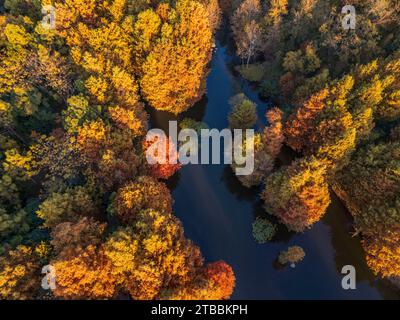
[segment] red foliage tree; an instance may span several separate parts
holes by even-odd
[[[270,157],[276,158],[280,152],[284,141],[285,140],[283,132],[282,118],[283,114],[281,110],[275,107],[267,112],[266,115],[267,121],[268,119],[269,126],[265,128],[263,136],[266,149],[267,153],[272,156]]]
[[[156,152],[151,155],[157,163],[155,164],[148,164],[149,174],[153,177],[160,179],[168,179],[178,171],[182,166],[178,161],[179,155],[173,142],[171,138],[165,140],[165,153],[166,159],[162,159],[162,154]],[[156,136],[152,139],[144,140],[143,143],[143,148],[145,152],[153,143],[161,144],[161,142],[156,141]]]

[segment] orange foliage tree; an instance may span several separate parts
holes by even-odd
[[[54,266],[56,273],[56,288],[53,292],[56,297],[61,297],[65,299],[99,299],[112,298],[116,291],[115,279],[112,275],[112,267],[110,262],[106,257],[102,249],[92,245],[89,245],[82,250],[69,256],[63,256],[51,261],[51,265]]]
[[[330,203],[330,199],[328,185],[326,181],[326,166],[315,158],[296,160],[290,167],[283,168],[266,178],[266,185],[261,197],[265,200],[266,210],[277,216],[289,229],[297,232],[301,232],[319,220],[326,210]]]
[[[105,224],[100,224],[92,219],[82,218],[75,222],[65,222],[58,225],[51,231],[52,239],[51,243],[53,246],[55,255],[50,264],[55,268],[56,278],[56,288],[52,293],[57,297],[61,297],[65,299],[98,299],[111,298],[116,291],[116,281],[112,275],[111,263],[104,254],[104,251],[101,246],[103,234],[105,230]]]
[[[349,110],[348,97],[354,84],[354,80],[351,76],[347,76],[338,81],[329,89],[324,89],[315,94],[302,105],[298,108],[296,112],[290,116],[286,124],[285,131],[288,143],[294,150],[303,152],[307,155],[314,155],[326,164],[330,170],[338,170],[345,165],[349,157],[355,148],[357,140],[357,126],[354,121],[354,117]]]
[[[192,282],[183,286],[179,286],[170,291],[164,298],[175,300],[218,300],[229,299],[233,291],[235,284],[235,277],[232,268],[224,262],[221,261],[212,263],[204,267],[193,280]]]
[[[366,252],[366,258],[368,266],[372,269],[375,274],[378,274],[384,277],[400,277],[400,248],[399,244],[400,242],[400,229],[395,230],[385,231],[382,233],[377,232],[370,235],[366,235],[362,243],[363,247]]]
[[[183,0],[177,0],[175,9],[170,8],[173,13],[161,28],[160,39],[149,53],[142,67],[142,76],[140,83],[144,98],[155,108],[159,110],[165,110],[177,114],[181,113],[198,101],[205,91],[205,77],[207,73],[207,65],[211,58],[211,52],[213,43],[211,30],[207,12],[203,5],[195,1]]]
[[[275,107],[267,111],[266,116],[269,126],[264,129],[263,134],[263,138],[265,146],[267,153],[273,157],[276,158],[280,152],[282,147],[285,140],[283,129],[282,118],[283,114],[281,110]]]
[[[171,138],[165,139],[165,144],[164,148],[165,152],[165,159],[162,159],[162,153],[155,152],[152,156],[152,161],[157,162],[154,164],[148,164],[149,172],[150,175],[158,179],[167,179],[174,175],[182,166],[179,162],[179,155],[175,146]],[[160,147],[162,142],[156,140],[156,136],[152,139],[147,138],[147,139],[143,141],[143,149],[145,154],[151,145],[156,144]]]
[[[287,142],[290,147],[297,151],[302,151],[310,142],[310,136],[312,132],[314,123],[322,111],[326,106],[325,100],[328,95],[329,91],[325,89],[315,94],[302,106],[293,114],[289,118],[285,126],[285,133],[287,137]]]
[[[192,279],[196,272],[203,262],[199,249],[184,237],[183,229],[179,221],[171,213],[162,213],[151,209],[140,212],[137,216],[136,222],[126,229],[121,228],[111,235],[105,245],[106,253],[113,265],[113,271],[118,279],[127,289],[134,299],[153,299],[159,297],[161,293],[176,285],[183,285]]]
[[[229,265],[222,261],[212,263],[207,265],[204,271],[204,278],[207,283],[208,290],[208,294],[207,298],[211,300],[216,299],[218,300],[223,299],[229,299],[233,292],[233,289],[235,285],[235,277],[232,269]]]

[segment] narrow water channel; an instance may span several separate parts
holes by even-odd
[[[236,277],[236,286],[232,299],[391,299],[400,297],[380,280],[376,279],[366,265],[359,238],[351,236],[351,218],[347,211],[333,194],[331,206],[323,219],[303,234],[289,233],[283,226],[279,226],[279,232],[272,242],[261,245],[254,240],[252,234],[252,223],[257,215],[266,215],[259,197],[260,190],[256,188],[248,189],[242,187],[229,167],[222,165],[189,165],[182,168],[168,183],[172,191],[174,200],[174,212],[183,224],[186,236],[199,246],[203,255],[208,262],[224,260],[233,267]],[[223,129],[228,126],[227,118],[230,108],[228,101],[235,94],[243,92],[258,105],[258,112],[261,122],[265,120],[263,116],[268,105],[259,99],[256,91],[232,71],[232,60],[234,56],[227,48],[218,41],[207,82],[207,94],[199,103],[178,119],[188,117],[204,122],[211,128]],[[280,251],[285,250],[292,245],[300,245],[306,252],[306,258],[294,268],[278,268],[275,262]],[[357,272],[357,290],[346,290],[341,287],[342,274],[341,270],[344,265],[354,265]],[[161,112],[151,112],[152,126],[168,131],[168,120],[177,120],[172,114]]]

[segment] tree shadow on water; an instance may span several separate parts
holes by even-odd
[[[334,256],[337,272],[340,273],[344,265],[351,265],[355,267],[357,276],[357,283],[367,281],[371,287],[376,287],[385,299],[400,299],[400,294],[394,290],[383,280],[377,278],[369,268],[366,262],[365,253],[362,247],[360,235],[353,236],[354,230],[353,223],[353,219],[350,213],[338,197],[332,192],[331,195],[331,203],[326,214],[322,219],[322,222],[331,228],[331,243],[334,248],[335,256]]]
[[[251,202],[256,200],[260,192],[260,188],[255,187],[249,188],[244,187],[236,176],[230,165],[225,165],[221,178],[221,179],[225,184],[227,188],[235,197],[239,201],[249,201]]]
[[[204,95],[201,100],[197,102],[194,106],[190,108],[186,111],[178,115],[175,115],[169,112],[157,110],[148,106],[146,109],[150,116],[150,124],[151,128],[155,128],[162,129],[165,133],[169,134],[169,121],[175,121],[179,122],[186,118],[190,118],[197,121],[202,121],[205,115],[206,110],[208,103],[208,99],[206,95]]]

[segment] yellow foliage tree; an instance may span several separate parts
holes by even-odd
[[[118,190],[114,203],[114,212],[123,222],[127,223],[135,221],[141,210],[152,209],[162,212],[167,213],[172,213],[172,199],[169,191],[165,184],[156,180],[156,179],[149,176],[140,176],[133,181],[122,188]]]
[[[83,251],[76,255],[69,257],[64,257],[51,261],[51,265],[54,266],[56,273],[56,288],[52,293],[57,297],[61,297],[65,299],[101,299],[112,298],[116,291],[116,281],[112,274],[112,267],[110,262],[106,257],[102,249],[92,245],[88,245]]]
[[[178,114],[184,111],[198,101],[205,91],[205,77],[207,73],[207,65],[210,60],[213,42],[211,30],[206,10],[203,5],[194,1],[186,0],[177,0],[176,5],[176,17],[163,24],[161,32],[161,38],[150,52],[145,61],[142,68],[143,75],[140,81],[141,89],[144,97],[154,108]]]
[[[37,275],[40,274],[41,267],[37,256],[32,248],[25,246],[19,246],[14,250],[10,250],[4,255],[0,257],[0,297],[3,299],[13,299],[17,300],[24,299],[32,299],[36,297],[40,288]]]

